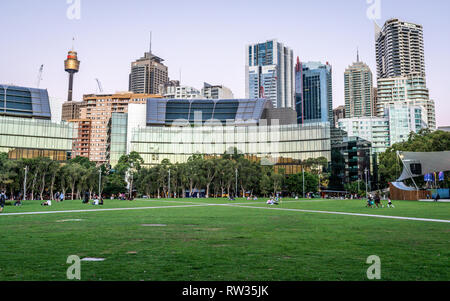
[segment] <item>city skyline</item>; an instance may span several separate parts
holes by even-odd
[[[130,63],[149,49],[149,32],[153,31],[153,53],[164,58],[169,70],[169,79],[179,79],[181,72],[182,84],[200,88],[205,81],[229,87],[238,98],[245,98],[245,59],[243,50],[247,44],[276,38],[290,46],[301,61],[328,61],[333,67],[333,108],[344,104],[344,71],[354,60],[356,50],[359,46],[361,59],[375,71],[375,35],[373,21],[369,19],[366,13],[369,6],[364,0],[353,0],[344,7],[331,1],[318,1],[312,4],[300,1],[283,1],[290,9],[275,11],[261,6],[254,10],[249,9],[254,1],[239,2],[233,1],[208,3],[207,10],[203,4],[207,1],[195,1],[188,4],[175,1],[169,4],[156,3],[151,5],[142,1],[133,1],[142,8],[137,11],[135,5],[106,1],[82,1],[80,20],[70,20],[65,13],[69,5],[64,1],[51,1],[43,4],[28,0],[16,1],[2,1],[0,8],[4,11],[24,11],[22,15],[7,14],[0,22],[10,43],[0,58],[0,70],[9,70],[0,74],[0,83],[35,87],[40,64],[44,64],[44,72],[40,87],[48,89],[51,100],[57,98],[59,108],[65,100],[67,89],[67,75],[64,70],[63,61],[72,44],[72,37],[75,36],[75,50],[83,64],[77,77],[74,92],[74,101],[80,101],[83,95],[97,92],[96,77],[101,80],[106,93],[128,90],[128,75],[130,71]],[[419,1],[401,1],[394,3],[381,1],[381,19],[376,21],[381,27],[387,19],[394,18],[422,25],[424,32],[427,85],[430,90],[430,98],[436,101],[437,126],[450,125],[450,116],[446,116],[450,106],[446,99],[449,92],[444,71],[449,69],[449,62],[444,59],[450,50],[450,38],[439,33],[439,29],[450,23],[443,14],[450,6],[447,1],[435,1],[435,5],[428,5]],[[301,19],[297,14],[298,10],[321,11],[324,26],[307,26],[308,22],[317,17],[302,13]],[[258,29],[251,28],[252,18],[266,19],[271,16],[281,21],[279,25],[262,24]],[[120,16],[128,22],[115,22]],[[233,12],[233,23],[229,18]]]

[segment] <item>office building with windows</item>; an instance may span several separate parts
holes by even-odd
[[[302,124],[306,123],[327,122],[334,125],[333,113],[332,77],[332,68],[329,63],[323,64],[319,62],[309,62],[307,63],[301,63],[296,69],[296,91],[295,91],[297,103],[297,110],[298,122]]]
[[[276,40],[269,40],[263,43],[249,44],[246,48],[245,60],[246,72],[245,76],[246,80],[246,98],[266,98],[270,100],[275,108],[290,108],[295,110],[294,95],[293,55],[292,50]]]
[[[113,166],[121,155],[135,151],[142,156],[145,165],[150,166],[161,164],[162,160],[167,159],[172,163],[185,162],[194,154],[205,154],[213,156],[220,156],[235,149],[253,160],[258,160],[261,164],[274,165],[276,169],[283,168],[288,174],[301,172],[301,161],[310,158],[324,157],[331,161],[330,128],[328,123],[322,123],[303,125],[298,125],[294,117],[291,124],[281,124],[276,120],[269,120],[263,119],[268,110],[276,110],[270,101],[263,99],[189,100],[148,99],[147,104],[131,104],[127,114],[113,114],[109,126],[109,155],[110,161]],[[122,138],[125,131],[127,139]]]
[[[207,83],[204,83],[204,86],[202,90],[202,95],[207,99],[234,99],[234,95],[230,89],[222,85],[211,85]]]
[[[368,65],[359,60],[359,53],[357,56],[357,61],[347,68],[344,74],[345,90],[345,114],[348,118],[357,117],[370,117],[376,115],[373,111],[374,95],[372,73]]]
[[[129,91],[135,94],[160,94],[160,87],[164,85],[169,82],[168,73],[168,67],[163,64],[163,59],[154,55],[150,52],[146,52],[143,57],[135,61],[131,65],[131,72],[129,76]]]

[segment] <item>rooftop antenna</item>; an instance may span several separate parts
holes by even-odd
[[[179,81],[181,87],[182,72],[180,67],[179,72]]]
[[[72,43],[72,51],[74,51],[74,45],[75,39],[73,36]]]
[[[150,43],[149,47],[150,45],[149,50],[149,57],[151,57],[152,53],[152,31],[150,31]]]
[[[357,60],[358,64],[360,60],[359,57],[359,47],[357,47]]]
[[[42,79],[42,77],[44,65],[41,65],[39,70],[37,82],[37,88],[41,87],[40,86],[40,83]]]

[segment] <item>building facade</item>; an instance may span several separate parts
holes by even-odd
[[[413,73],[418,73],[425,78],[425,63],[423,33],[423,27],[420,25],[402,21],[398,19],[391,19],[385,22],[383,28],[376,27],[375,37],[376,43],[376,55],[377,73],[378,79],[383,78],[397,77],[406,76]]]
[[[148,99],[146,111],[144,104],[131,104],[127,114],[113,114],[110,124],[109,157],[113,166],[121,155],[134,151],[138,152],[144,160],[144,164],[148,166],[158,165],[166,158],[172,163],[187,162],[188,158],[195,154],[206,154],[212,156],[220,156],[235,149],[249,158],[267,165],[274,165],[278,168],[283,168],[288,174],[301,172],[301,159],[324,157],[331,161],[330,129],[327,123],[300,125],[296,124],[294,117],[293,124],[279,125],[263,119],[264,113],[267,109],[274,109],[269,101],[265,99],[223,100],[205,100],[201,101],[183,100],[154,100]],[[126,141],[122,136],[126,132]]]
[[[89,159],[100,164],[107,162],[107,156],[108,124],[113,112],[126,113],[128,110],[128,105],[131,103],[146,103],[148,98],[158,98],[162,97],[158,95],[142,94],[136,94],[125,92],[124,93],[108,94],[97,95],[97,94],[84,95],[83,100],[86,104],[80,111],[80,119],[85,120],[90,120],[91,122],[90,128],[91,128]]]
[[[333,110],[334,125],[336,129],[337,127],[338,129],[338,123],[340,119],[342,119],[346,118],[346,113],[345,106],[339,106]]]
[[[211,85],[207,83],[204,83],[204,86],[202,90],[202,95],[207,99],[234,99],[234,95],[230,89],[222,85]]]
[[[168,73],[168,67],[163,64],[163,59],[154,55],[150,52],[146,52],[143,57],[135,61],[131,64],[131,72],[129,76],[129,91],[136,94],[151,94],[155,95],[160,93],[160,89],[161,85],[165,86],[164,85],[169,82]]]
[[[367,117],[362,117],[358,118],[351,118],[339,119],[338,124],[338,128],[346,132],[348,137],[358,137],[362,139],[370,142],[374,153],[380,153],[385,152],[390,145],[390,135],[389,118]]]
[[[0,115],[5,116],[10,116],[51,120],[51,113],[48,93],[47,90],[9,85],[0,85]]]
[[[81,108],[85,107],[86,103],[82,101],[77,102],[73,101],[69,101],[71,102],[67,102],[63,103],[62,108],[61,120],[63,121],[67,121],[77,119],[81,118],[80,117]]]
[[[270,40],[263,43],[252,44],[246,47],[245,61],[246,71],[245,77],[246,79],[246,98],[266,98],[270,100],[275,108],[291,108],[295,110],[294,95],[293,55],[292,50],[276,40]]]
[[[324,64],[317,62],[309,62],[307,63],[301,63],[301,71],[296,67],[296,93],[297,104],[296,104],[299,123],[306,123],[310,122],[314,123],[319,122],[327,122],[334,125],[333,116],[333,111],[332,80],[332,67],[328,63]],[[301,103],[297,102],[300,98]]]
[[[204,97],[199,90],[196,89],[192,87],[186,86],[167,86],[163,92],[163,94],[162,94],[164,98],[179,99],[203,99]]]
[[[426,112],[426,121],[427,127],[433,130],[436,129],[435,108],[435,102],[429,98],[429,91],[426,85],[425,78],[419,74],[411,74],[407,76],[387,78],[378,80],[377,97],[377,109],[376,114],[379,118],[385,116],[385,107],[389,105],[398,104],[408,104],[414,106],[421,106],[425,108]]]
[[[414,105],[406,103],[397,103],[393,104],[390,104],[385,107],[386,115],[389,120],[390,134],[390,141],[391,145],[408,140],[411,133],[416,133],[423,129],[427,128],[427,113],[425,108],[418,105]]]
[[[347,68],[344,74],[345,90],[345,105],[346,115],[348,118],[359,117],[370,117],[375,115],[373,111],[374,96],[373,95],[373,79],[372,72],[367,64],[359,61],[359,54],[357,60],[357,61]]]
[[[54,123],[49,120],[29,118],[5,116],[0,116],[0,152],[8,153],[9,159],[19,159],[24,158],[28,159],[42,157],[47,157],[56,161],[65,161],[71,158],[72,144],[74,136],[74,129],[72,124],[64,122],[58,123]]]

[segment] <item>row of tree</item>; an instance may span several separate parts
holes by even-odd
[[[235,151],[233,155],[225,154],[219,157],[212,157],[198,154],[193,156],[185,163],[177,163],[173,164],[167,160],[163,160],[161,164],[151,167],[144,167],[143,159],[135,152],[121,157],[117,165],[112,169],[105,165],[98,166],[85,157],[77,157],[62,164],[47,158],[41,158],[10,160],[6,153],[0,153],[0,189],[6,191],[8,195],[18,198],[23,198],[24,187],[27,199],[54,199],[56,192],[63,193],[67,199],[80,199],[86,191],[91,196],[100,193],[105,196],[124,194],[131,196],[142,195],[157,197],[181,197],[192,196],[200,193],[206,197],[219,197],[229,195],[252,195],[265,196],[281,192],[299,195],[309,192],[317,192],[319,188],[319,173],[321,173],[321,184],[327,184],[327,174],[322,172],[328,161],[324,158],[310,159],[304,162],[305,174],[285,175],[283,169],[276,169],[272,166],[264,166],[257,162],[249,160]]]

